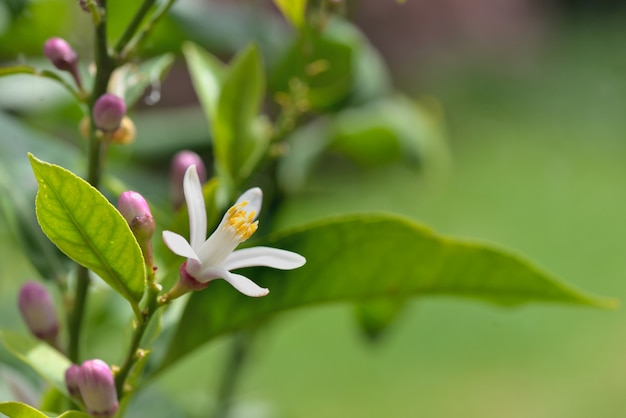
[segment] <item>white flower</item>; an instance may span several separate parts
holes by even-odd
[[[189,242],[182,236],[170,231],[163,231],[163,238],[166,245],[176,254],[188,258],[182,269],[200,284],[207,284],[212,280],[221,278],[227,281],[240,292],[248,296],[257,297],[268,295],[269,290],[259,286],[248,278],[230,271],[234,269],[256,266],[265,266],[285,270],[295,269],[305,264],[305,258],[296,253],[284,250],[259,246],[234,251],[237,246],[246,240],[256,231],[258,224],[255,220],[262,203],[262,191],[258,188],[252,188],[241,195],[235,204],[227,211],[218,227],[212,235],[205,239],[207,226],[206,212],[202,189],[195,165],[191,165],[185,173],[183,187],[188,209],[190,224],[190,238]]]

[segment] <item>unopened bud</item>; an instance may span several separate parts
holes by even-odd
[[[80,370],[80,366],[76,365],[77,364],[73,364],[65,371],[65,381],[68,392],[72,397],[76,398],[80,398],[79,379]]]
[[[81,80],[77,65],[78,61],[78,56],[76,52],[64,39],[58,37],[54,37],[47,40],[44,45],[44,54],[52,63],[57,68],[70,73],[78,86],[82,88]]]
[[[115,95],[107,93],[98,98],[94,105],[93,112],[94,122],[97,128],[105,132],[112,132],[118,129],[126,112],[126,106],[123,99]]]
[[[23,318],[30,331],[38,338],[55,345],[59,330],[59,324],[55,308],[54,303],[47,289],[42,284],[35,282],[27,282],[22,287],[19,294],[18,305]]]
[[[113,132],[109,135],[110,140],[114,143],[123,145],[131,143],[135,139],[136,135],[136,129],[134,123],[128,116],[124,116],[118,129]]]
[[[111,370],[106,363],[98,359],[85,361],[81,366],[78,375],[78,385],[81,396],[88,412],[95,417],[109,418],[114,416],[118,408],[117,392],[113,375]]]
[[[80,6],[85,12],[89,12],[90,11],[88,5],[88,0],[79,0],[79,4]],[[98,4],[96,5],[100,5],[100,0],[91,0],[91,3]]]
[[[185,150],[177,153],[172,160],[170,171],[170,188],[172,203],[175,208],[179,208],[184,201],[183,180],[188,167],[195,165],[201,183],[206,182],[206,170],[201,158],[199,155],[192,151]]]
[[[118,209],[129,225],[141,248],[147,263],[152,264],[152,250],[151,239],[155,229],[155,223],[148,204],[141,194],[133,191],[126,191],[120,195],[118,202]]]

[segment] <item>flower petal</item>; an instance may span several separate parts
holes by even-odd
[[[162,236],[164,241],[166,245],[171,251],[180,256],[192,259],[199,261],[198,257],[193,249],[187,241],[180,235],[170,231],[163,231]]]
[[[305,264],[306,260],[303,256],[293,252],[285,250],[259,246],[235,251],[229,255],[222,264],[227,270],[231,270],[245,267],[260,266],[272,267],[277,269],[288,270],[294,269],[300,267]]]
[[[221,267],[215,267],[203,272],[212,280],[218,278],[222,278],[228,282],[237,290],[245,295],[252,297],[260,297],[265,296],[269,293],[268,289],[259,286],[251,280],[244,276],[232,273]],[[202,279],[198,280],[202,282]]]
[[[245,211],[248,212],[254,211],[255,213],[254,220],[258,215],[262,206],[262,201],[263,195],[261,189],[257,187],[248,190],[241,195],[237,200],[235,205],[240,203],[244,201],[248,201],[248,205],[245,207]]]
[[[190,245],[196,252],[206,239],[207,227],[206,211],[202,188],[195,165],[190,165],[185,174],[183,184],[184,192],[188,210],[190,225]]]

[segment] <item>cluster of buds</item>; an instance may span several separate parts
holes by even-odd
[[[87,410],[92,416],[106,418],[113,417],[117,411],[119,405],[114,378],[111,370],[107,364],[103,361],[98,359],[84,361],[81,366],[73,365],[68,368],[65,373],[65,382],[69,393],[73,398],[83,402]]]
[[[23,319],[29,329],[34,336],[39,339],[47,342],[53,346],[58,347],[58,339],[60,326],[53,300],[46,287],[37,282],[31,281],[24,284],[19,292],[18,301],[18,306]]]

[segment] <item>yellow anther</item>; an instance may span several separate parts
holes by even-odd
[[[248,204],[247,200],[231,207],[227,212],[228,217],[227,226],[233,230],[238,238],[242,241],[244,241],[254,234],[258,227],[258,221],[253,221],[256,214],[255,211],[247,212],[244,209]]]

